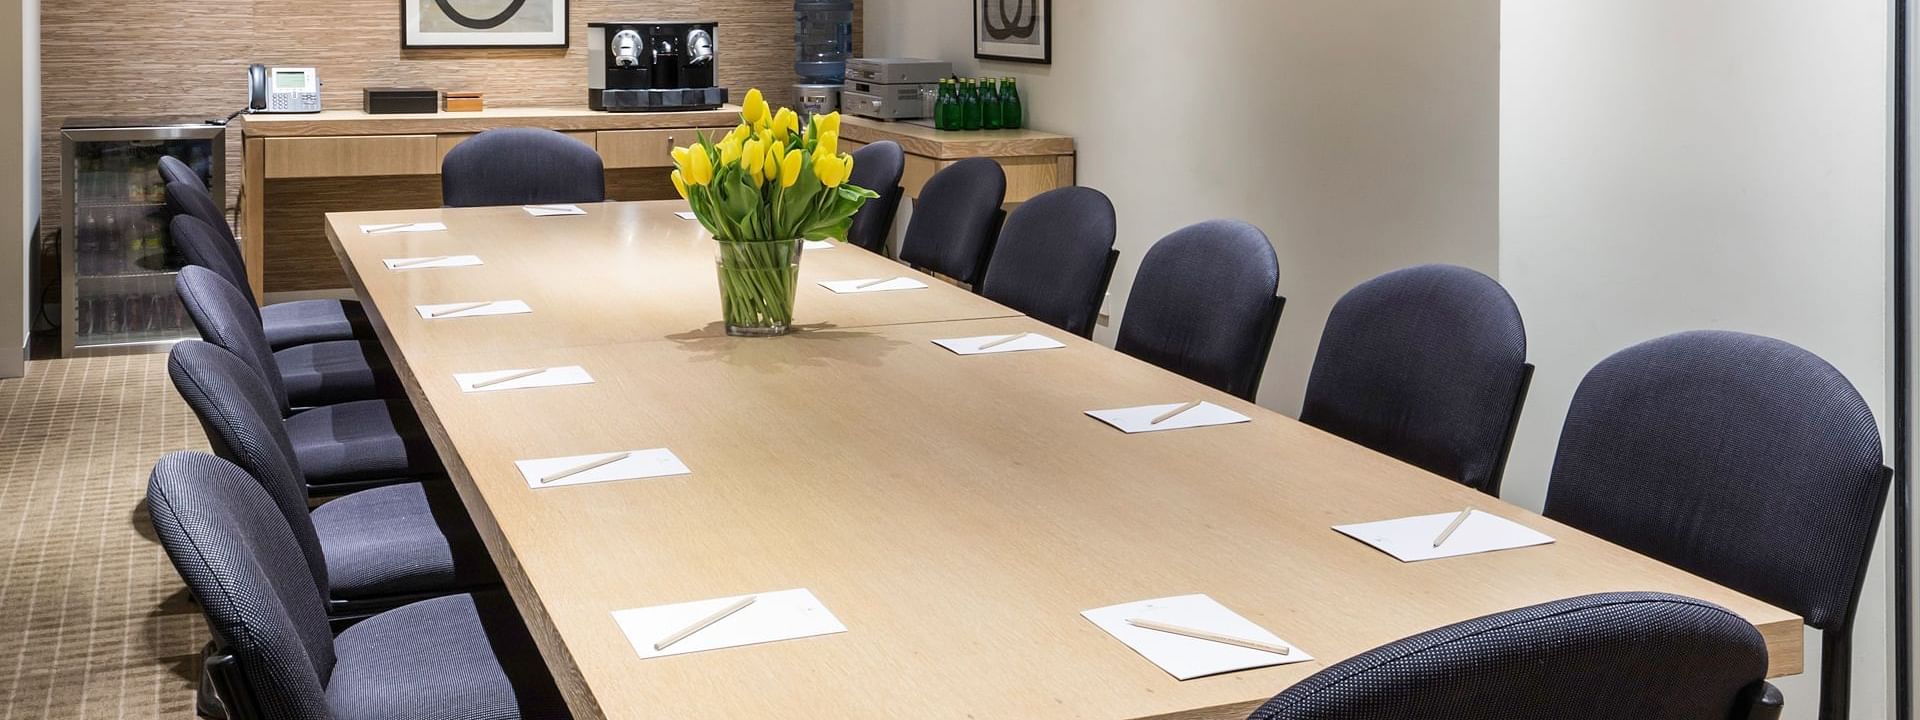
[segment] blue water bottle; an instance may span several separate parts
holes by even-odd
[[[845,78],[845,62],[852,52],[852,25],[855,0],[795,0],[797,58],[794,68],[804,84],[842,84]]]

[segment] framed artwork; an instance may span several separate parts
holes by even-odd
[[[981,59],[1013,61],[1046,64],[1051,64],[1051,18],[1052,0],[968,0],[974,5],[975,57]]]
[[[568,47],[568,0],[402,0],[402,48]]]

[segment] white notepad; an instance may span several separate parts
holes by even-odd
[[[1083,611],[1084,617],[1177,679],[1184,680],[1230,672],[1314,660],[1312,656],[1203,594],[1194,594],[1128,603]],[[1128,623],[1129,619],[1148,620],[1221,635],[1286,647],[1291,651],[1284,655],[1135,626]]]
[[[1434,541],[1460,513],[1452,512],[1365,523],[1334,526],[1333,529],[1374,547],[1404,562],[1412,562],[1540,545],[1555,542],[1552,537],[1491,513],[1475,511],[1438,547],[1433,546]]]
[[[675,212],[675,215],[681,219],[689,221],[697,220],[698,216],[695,212],[687,211]]]
[[[531,313],[531,308],[525,302],[518,300],[489,301],[480,307],[468,307],[473,303],[457,303],[418,305],[416,309],[423,319],[449,319]]]
[[[1040,334],[1027,333],[987,349],[983,346],[1007,339],[1009,334],[947,339],[937,339],[933,342],[959,355],[997,354],[1001,353],[1064,348],[1064,344]]]
[[[616,611],[611,614],[640,657],[653,658],[845,632],[847,628],[806,588],[753,594],[753,603],[661,650],[655,650],[655,644],[735,603],[746,595]]]
[[[1152,420],[1186,403],[1175,403],[1106,410],[1086,411],[1088,415],[1130,434],[1212,426],[1251,422],[1249,417],[1235,411],[1207,402],[1202,402],[1197,406],[1157,424],[1153,424]]]
[[[560,205],[527,205],[522,207],[526,212],[535,217],[583,215],[587,214],[585,210],[575,205],[562,204]]]
[[[823,281],[818,284],[837,294],[854,294],[921,289],[928,288],[926,284],[914,279],[905,277],[896,277],[883,282],[867,286],[863,288],[858,286],[883,278],[868,278],[848,280]]]
[[[455,255],[453,256],[433,256],[406,258],[390,258],[383,261],[386,267],[390,270],[402,271],[413,270],[478,266],[483,264],[481,259],[475,255]]]
[[[360,226],[362,233],[371,235],[386,234],[443,231],[447,229],[446,224],[439,222],[422,222],[420,223],[402,223],[364,224]]]
[[[563,366],[543,369],[540,373],[479,388],[474,387],[476,383],[486,382],[491,379],[513,375],[529,368],[455,374],[455,378],[463,392],[484,392],[587,384],[594,383],[593,379],[582,366]]]
[[[803,250],[813,250],[832,249],[837,244],[831,241],[819,240],[805,240],[803,243]]]
[[[586,455],[516,461],[516,465],[530,487],[537,489],[628,480],[634,480],[691,474],[690,469],[668,449],[619,451]],[[542,484],[541,479],[622,453],[628,453],[625,458]]]

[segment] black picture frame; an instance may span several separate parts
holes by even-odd
[[[1052,64],[1052,38],[1053,0],[968,0],[972,8],[974,52],[975,59],[1047,65]],[[1038,51],[1019,54],[1017,43],[999,43],[989,38],[991,25],[984,22],[988,9],[1004,5],[1008,2],[1033,3],[1037,10],[1035,21],[1039,38]]]
[[[510,17],[531,1],[551,3],[558,21],[557,32],[543,33],[549,37],[538,39],[526,39],[527,33],[513,34],[501,33],[502,37],[490,40],[483,27],[476,27],[474,32],[450,33],[430,33],[415,30],[419,22],[418,11],[420,0],[399,0],[401,46],[403,50],[468,49],[570,49],[571,23],[570,10],[571,0],[516,0],[496,18],[476,19],[479,24]],[[449,4],[451,0],[431,0],[444,12],[452,16],[459,16],[459,12]]]

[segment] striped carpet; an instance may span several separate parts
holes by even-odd
[[[207,447],[200,429],[167,380],[164,354],[30,362],[27,378],[0,380],[0,720],[85,718],[192,719],[192,689],[198,650],[207,630],[153,536],[143,503],[147,475],[154,460],[167,451]]]

